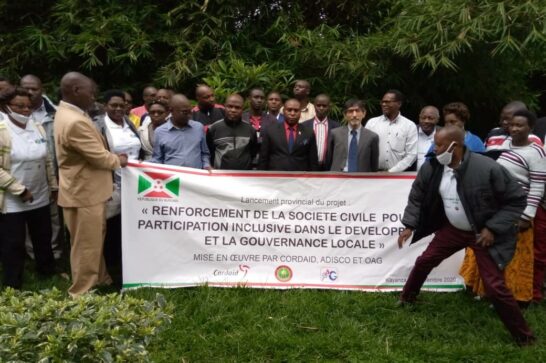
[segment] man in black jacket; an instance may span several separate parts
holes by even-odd
[[[468,151],[464,147],[464,133],[460,128],[447,126],[435,134],[436,158],[426,162],[420,170],[412,188],[402,222],[406,227],[399,237],[398,242],[400,249],[413,233],[412,243],[434,232],[435,236],[423,254],[418,257],[405,285],[400,298],[402,304],[414,302],[429,273],[445,259],[461,249],[468,247],[473,249],[486,292],[502,321],[517,343],[521,345],[532,344],[535,339],[524,318],[511,292],[506,287],[502,270],[513,256],[516,241],[517,223],[526,205],[526,197],[524,192],[508,171],[491,159]]]
[[[301,103],[296,99],[290,99],[285,102],[283,110],[285,119],[283,123],[278,123],[272,124],[262,136],[262,142],[259,160],[259,169],[264,170],[291,171],[318,171],[318,163],[317,148],[313,129],[304,127],[298,123],[301,113]]]
[[[217,121],[208,127],[207,138],[207,143],[212,159],[211,164],[216,169],[245,170],[251,169],[252,162],[257,152],[257,137],[256,132],[251,124],[242,121],[243,106],[244,100],[238,93],[228,96],[225,105],[225,111],[226,115],[225,119]]]

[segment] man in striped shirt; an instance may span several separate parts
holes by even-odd
[[[315,107],[316,113],[315,117],[307,120],[302,123],[302,126],[312,128],[315,135],[317,146],[319,166],[319,171],[327,171],[331,169],[327,159],[328,148],[331,137],[331,130],[340,126],[340,123],[334,120],[330,120],[328,117],[331,105],[331,101],[329,96],[325,94],[319,94],[315,99]]]

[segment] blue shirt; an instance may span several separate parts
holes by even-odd
[[[485,148],[484,144],[480,138],[469,131],[466,131],[465,134],[464,145],[472,152],[479,152],[477,153],[485,152]],[[427,153],[427,155],[431,152],[435,152],[435,146],[433,142]]]
[[[175,127],[170,120],[155,130],[155,134],[153,152],[151,162],[172,165],[203,169],[210,166],[210,153],[206,142],[204,126],[200,123],[196,121],[190,120],[186,126],[181,128]]]
[[[347,158],[344,169],[343,170],[344,172],[348,172],[348,164],[349,160],[348,155],[350,149],[351,139],[352,141],[352,136],[351,131],[352,133],[353,129],[351,126],[348,126],[348,135],[347,154]],[[362,128],[362,126],[361,126],[356,129],[355,128],[356,133],[356,137],[357,145],[358,145]]]

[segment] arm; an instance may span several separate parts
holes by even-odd
[[[206,142],[210,156],[209,161],[209,166],[211,165],[215,167],[215,168],[219,166],[215,165],[214,164],[215,153],[214,134],[214,127],[209,127],[207,131],[206,132]]]
[[[258,169],[261,170],[268,170],[269,168],[270,143],[270,132],[266,132],[261,134],[262,138],[262,142],[259,155]]]
[[[420,219],[420,214],[423,201],[427,192],[434,192],[432,191],[428,191],[428,182],[431,178],[432,172],[432,166],[427,162],[419,171],[416,178],[413,183],[408,199],[408,203],[405,209],[403,218],[402,219],[402,224],[406,227],[414,230],[418,227]]]
[[[73,122],[67,136],[69,147],[74,150],[84,159],[90,164],[96,168],[101,169],[113,170],[120,167],[120,162],[118,156],[106,150],[103,143],[96,137],[97,132],[92,124],[84,120],[78,120]]]
[[[506,232],[510,228],[519,220],[526,205],[526,196],[524,191],[506,169],[500,165],[491,170],[489,179],[494,196],[499,200],[499,208],[493,216],[486,221],[485,226],[495,234],[501,234]]]
[[[257,137],[257,133],[255,129],[253,128],[251,128],[250,147],[251,160],[254,160],[259,151],[259,149]]]
[[[151,162],[154,163],[164,164],[165,158],[163,149],[161,145],[161,137],[160,133],[156,131],[154,137],[154,144],[153,146]]]
[[[201,153],[202,168],[205,169],[210,169],[211,167],[211,162],[210,164],[211,158],[211,154],[209,151],[206,140],[206,134],[204,128],[203,129],[203,133],[202,133],[200,145]]]
[[[392,167],[388,171],[392,173],[398,172],[402,172],[409,168],[417,159],[417,139],[418,137],[417,132],[417,128],[410,124],[407,130],[407,135],[405,147],[406,153],[405,157]]]
[[[311,127],[310,132],[311,130],[311,136],[309,140],[310,144],[310,149],[309,147],[310,152],[309,159],[309,170],[312,171],[318,171],[319,169],[318,154],[315,135],[313,130]]]
[[[379,139],[378,135],[374,133],[371,143],[371,151],[370,160],[371,170],[375,173],[378,169],[379,149]]]
[[[528,221],[532,220],[535,217],[536,211],[544,195],[546,179],[546,159],[543,154],[542,149],[540,154],[532,155],[537,157],[528,161],[529,169],[530,190],[527,195],[527,205],[523,213],[521,218]]]

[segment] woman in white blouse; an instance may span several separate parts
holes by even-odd
[[[103,97],[105,114],[96,121],[96,126],[106,140],[108,149],[112,152],[119,154],[127,154],[130,160],[142,160],[144,155],[139,135],[134,125],[127,117],[125,111],[125,95],[123,91],[119,90],[109,90],[104,93]],[[113,172],[114,188],[112,199],[107,202],[107,230],[105,240],[104,251],[105,261],[110,273],[116,283],[120,283],[118,270],[121,266],[121,168]]]
[[[3,285],[21,289],[24,266],[26,227],[28,228],[34,250],[37,272],[43,275],[52,275],[55,271],[55,263],[51,244],[50,201],[55,198],[58,188],[56,179],[54,175],[52,162],[47,151],[47,140],[44,129],[30,118],[32,109],[30,95],[24,88],[12,87],[0,93],[0,109],[4,114],[0,124],[0,249],[3,272]]]

